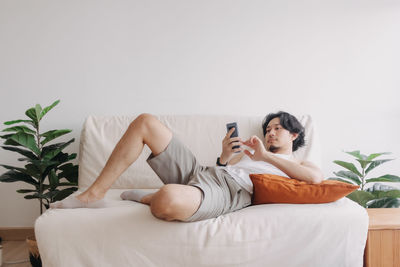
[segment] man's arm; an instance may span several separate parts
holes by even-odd
[[[234,156],[233,157],[230,161],[229,159],[228,165],[234,165],[240,161],[244,155],[244,153],[242,152]]]
[[[234,165],[240,161],[244,155],[244,154],[245,153],[242,152],[238,153],[230,158],[227,159],[221,155],[220,160],[221,163],[224,164],[230,165]]]
[[[247,141],[242,143],[254,149],[254,155],[247,150],[244,151],[251,159],[256,160],[268,162],[281,170],[285,173],[291,178],[300,180],[315,184],[322,182],[323,178],[323,173],[317,166],[310,162],[306,161],[302,162],[298,162],[285,159],[281,158],[266,150],[261,140],[258,137],[254,136]]]
[[[312,163],[308,161],[298,162],[285,159],[279,157],[270,152],[267,151],[263,160],[273,165],[281,170],[285,173],[291,178],[304,181],[308,183],[315,184],[321,183],[323,179],[323,174],[319,167]]]
[[[241,145],[241,141],[240,137],[234,137],[232,138],[230,137],[235,129],[233,127],[226,135],[222,141],[222,152],[220,158],[220,163],[222,164],[226,164],[233,165],[240,161],[244,154],[243,153],[242,147],[237,148],[233,149],[234,146],[239,146]]]

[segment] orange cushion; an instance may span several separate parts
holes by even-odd
[[[266,174],[250,174],[250,177],[253,183],[253,195],[252,204],[281,203],[306,204],[326,203],[335,201],[358,189],[360,187],[358,186],[334,180],[325,180],[319,184],[309,184],[305,182],[276,175]]]

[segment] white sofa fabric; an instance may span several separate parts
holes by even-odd
[[[368,229],[368,217],[364,208],[346,198],[328,204],[274,204],[251,206],[239,211],[204,221],[189,223],[163,221],[153,217],[147,205],[129,201],[122,201],[119,197],[120,193],[129,188],[143,188],[153,191],[163,185],[145,161],[150,152],[147,148],[143,154],[116,182],[106,196],[109,207],[101,209],[48,210],[36,220],[35,231],[42,260],[44,266],[185,266],[267,266],[278,267],[305,266],[310,267],[333,266],[361,267],[363,263],[363,255]],[[170,128],[178,138],[190,148],[201,164],[214,166],[216,158],[221,153],[221,141],[226,132],[225,123],[238,121],[239,135],[245,139],[254,133],[262,137],[261,127],[262,117],[206,116],[199,115],[185,116],[158,116],[158,118]],[[135,116],[90,116],[86,121],[81,134],[79,168],[79,186],[81,192],[93,182],[104,165],[113,148]],[[295,156],[310,160],[320,166],[320,151],[319,144],[311,118],[303,115],[301,122],[306,126],[307,146],[296,152]]]

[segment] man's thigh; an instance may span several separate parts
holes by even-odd
[[[189,149],[181,142],[174,136],[173,136],[170,142],[164,151],[157,155],[151,154],[147,160],[147,162],[164,184],[177,184],[186,185],[189,181],[194,172],[195,172],[202,168],[198,163],[195,157]]]
[[[192,216],[199,208],[201,204],[202,200],[202,191],[198,188],[193,186],[177,184],[169,184],[163,186],[160,190],[153,195],[150,204],[151,210],[154,215],[159,218],[170,221],[175,220],[184,221]]]

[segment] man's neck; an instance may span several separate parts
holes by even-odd
[[[292,155],[292,151],[291,147],[290,149],[287,149],[279,148],[274,151],[269,151],[275,154],[291,155]]]
[[[275,152],[272,154],[286,155],[291,156],[292,155],[291,151],[290,153],[284,152]]]

